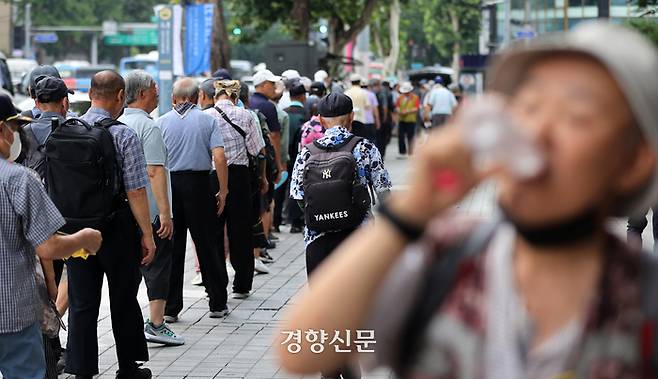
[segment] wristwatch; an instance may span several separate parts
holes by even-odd
[[[379,214],[385,218],[403,237],[409,241],[415,241],[421,238],[425,230],[402,219],[390,209],[388,205],[388,201],[384,201],[380,203],[378,208]]]

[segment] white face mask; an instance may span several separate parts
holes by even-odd
[[[12,146],[11,144],[10,153],[8,160],[13,162],[17,159],[21,152],[22,148],[21,140],[20,139],[20,135],[18,132],[14,132],[13,137],[14,135],[14,140]]]

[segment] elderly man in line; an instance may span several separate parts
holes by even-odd
[[[199,109],[197,105],[199,92],[198,84],[192,78],[181,78],[174,84],[172,100],[174,108],[157,120],[156,124],[161,128],[165,145],[168,152],[168,160],[172,183],[172,206],[175,223],[174,228],[174,245],[169,294],[166,305],[164,318],[169,324],[178,321],[179,315],[183,308],[183,279],[187,234],[188,228],[196,247],[204,284],[209,297],[209,318],[222,318],[228,313],[226,288],[228,279],[225,262],[219,253],[215,238],[216,215],[222,214],[228,193],[228,173],[226,157],[224,153],[224,141],[216,120]],[[209,177],[214,164],[220,189],[218,193],[212,194]]]
[[[141,271],[147,286],[147,294],[149,299],[150,317],[145,323],[144,332],[146,341],[166,345],[183,345],[185,340],[175,334],[164,321],[164,311],[169,289],[173,243],[173,225],[171,207],[171,181],[167,165],[167,151],[162,136],[162,132],[149,115],[158,105],[158,89],[155,80],[146,71],[136,70],[126,75],[126,102],[127,106],[119,120],[135,131],[144,150],[149,180],[147,187],[150,215],[156,247],[156,256],[150,265],[141,267]]]

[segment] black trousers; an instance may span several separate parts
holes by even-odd
[[[374,143],[376,142],[376,131],[375,124],[364,124],[357,121],[353,121],[352,126],[352,131],[354,135],[365,138],[369,140]]]
[[[312,242],[306,248],[306,260],[307,276],[310,276],[331,253],[355,230],[350,228],[350,230],[328,233]],[[333,379],[333,378],[340,379],[357,379],[361,377],[360,370],[351,367],[347,365],[334,372],[322,372],[322,378]]]
[[[288,185],[290,181],[290,175],[286,182],[282,186],[275,190],[274,195],[275,204],[274,208],[273,221],[274,226],[279,227],[283,222],[283,215],[284,203],[286,199],[289,192],[289,188]]]
[[[173,245],[173,240],[162,239],[156,234],[161,226],[159,218],[152,224],[153,235],[156,246],[156,254],[151,264],[141,267],[141,272],[147,287],[147,294],[149,301],[160,300],[166,300],[169,293],[169,283],[171,275],[171,269]]]
[[[399,153],[404,156],[407,152],[412,153],[413,146],[413,142],[415,134],[416,124],[412,122],[399,122],[398,138],[399,148]]]
[[[130,209],[126,207],[117,211],[115,215],[101,231],[103,238],[103,243],[96,256],[91,256],[87,259],[73,258],[66,261],[68,277],[69,310],[66,372],[79,375],[94,375],[98,373],[98,348],[97,325],[103,280],[103,274],[107,277],[109,292],[112,328],[116,345],[116,352],[120,368],[129,368],[137,361],[147,361],[149,357],[143,330],[143,318],[137,298],[138,287],[141,279],[139,268],[141,257],[141,250],[139,231]]]
[[[390,142],[391,136],[391,131],[392,127],[391,123],[387,121],[382,123],[380,129],[377,130],[377,140],[376,145],[383,159],[386,154],[386,148]]]
[[[227,230],[230,254],[230,261],[235,271],[235,276],[233,284],[233,292],[244,293],[249,292],[252,288],[254,274],[252,201],[250,180],[248,167],[239,165],[228,165],[228,183],[229,191],[224,211],[220,217],[217,229],[217,243],[220,247],[220,251],[224,253],[224,225]]]
[[[169,294],[164,314],[171,316],[176,316],[183,310],[183,283],[186,246],[188,228],[196,247],[196,250],[204,285],[209,297],[209,307],[211,311],[222,311],[226,306],[228,277],[223,257],[219,252],[215,236],[216,214],[216,202],[208,178],[208,171],[180,171],[171,173],[172,187],[172,207],[174,218],[174,245],[172,257],[171,274],[169,284]]]

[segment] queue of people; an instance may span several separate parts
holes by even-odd
[[[118,363],[117,378],[151,378],[151,371],[141,365],[148,360],[147,342],[170,346],[184,345],[185,339],[174,330],[183,310],[183,276],[188,231],[194,244],[200,281],[209,298],[208,317],[221,318],[229,314],[227,261],[235,273],[230,296],[239,300],[250,297],[255,273],[269,273],[266,264],[275,261],[270,253],[283,224],[289,224],[291,233],[305,233],[309,275],[343,239],[370,217],[370,204],[389,191],[391,184],[376,143],[376,132],[384,122],[377,108],[361,109],[361,122],[353,122],[353,100],[320,71],[314,83],[289,69],[283,78],[263,69],[254,76],[255,93],[250,96],[247,85],[231,78],[227,70],[219,70],[201,84],[190,78],[179,78],[172,87],[172,110],[155,119],[151,115],[158,105],[159,91],[155,78],[138,69],[122,77],[114,71],[102,71],[92,77],[90,90],[91,108],[78,119],[69,113],[68,88],[53,66],[41,66],[34,70],[27,89],[37,105],[18,116],[7,97],[2,99],[2,180],[12,212],[3,212],[3,252],[20,256],[21,264],[12,265],[3,277],[2,340],[24,343],[26,349],[13,352],[0,347],[0,370],[7,378],[56,378],[61,371],[86,379],[98,374],[97,322],[104,276],[108,280],[111,317]],[[303,182],[315,155],[314,145],[330,153],[336,148],[343,147],[357,169],[342,174],[344,198],[361,200],[320,205],[303,193],[328,190]],[[58,306],[50,310],[56,320],[68,311],[68,335],[66,347],[62,348],[57,330],[39,324],[37,317],[18,320],[17,314],[42,306],[47,310],[51,301]],[[350,212],[350,225],[313,229],[305,202],[317,209],[336,207],[331,213]],[[41,272],[42,284],[36,279],[18,289],[8,282],[30,270]],[[143,277],[149,302],[148,315],[143,317],[136,294]],[[379,95],[354,80],[362,100],[377,105]],[[40,285],[47,291],[46,303],[34,297]],[[369,139],[352,135],[353,128],[367,130]],[[32,215],[37,209],[48,212],[48,217]],[[25,367],[35,357],[38,365]],[[332,182],[327,189],[336,195]],[[16,291],[25,296],[12,297]]]

